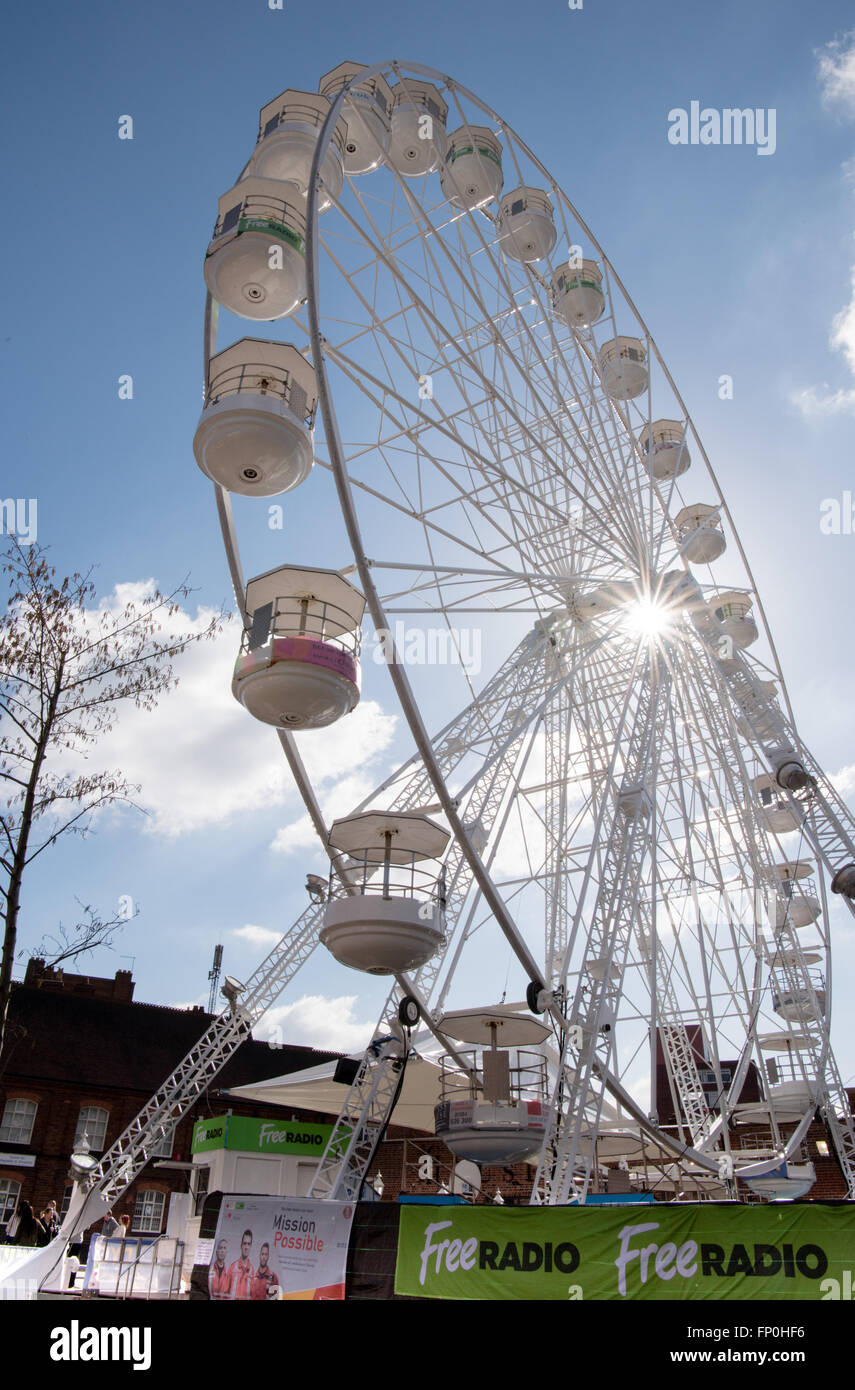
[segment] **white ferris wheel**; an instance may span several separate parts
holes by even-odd
[[[719,484],[656,344],[601,248],[555,180],[494,110],[449,77],[412,63],[344,64],[322,78],[317,92],[288,89],[262,108],[256,147],[236,184],[224,194],[206,258],[205,403],[193,448],[211,480],[244,630],[232,690],[251,715],[275,729],[330,865],[329,881],[310,875],[311,904],[247,982],[226,981],[228,1007],[89,1177],[89,1207],[114,1200],[143,1164],[153,1137],[183,1112],[317,949],[349,967],[389,977],[390,992],[374,1037],[358,1067],[311,1189],[316,1197],[356,1196],[415,1057],[437,1061],[436,1130],[458,1159],[536,1163],[532,1202],[583,1202],[601,1165],[640,1166],[658,1195],[798,1197],[814,1183],[802,1143],[819,1113],[855,1197],[855,1140],[845,1092],[830,1046],[830,889],[855,912],[855,819],[798,737],[763,608]],[[412,739],[412,757],[347,816],[326,824],[299,748],[356,708],[364,610],[384,640],[389,676]],[[247,576],[239,550],[232,496],[244,511],[315,489],[317,516],[334,496],[344,527],[312,526],[307,566],[291,553],[278,568]],[[484,676],[461,663],[412,665],[396,638],[402,626],[430,631],[452,659],[473,627],[501,657]],[[219,345],[218,304],[263,333]],[[494,962],[510,951],[509,1002],[496,1003]]]

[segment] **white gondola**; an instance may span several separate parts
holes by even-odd
[[[767,741],[779,740],[784,733],[781,713],[777,700],[777,683],[771,680],[757,680],[755,690],[737,701],[738,705],[742,712],[742,717],[736,720],[738,729],[749,740],[757,736]],[[726,657],[722,662],[725,667],[730,658]]]
[[[471,210],[481,207],[498,197],[503,186],[502,145],[494,133],[486,127],[466,125],[449,134],[447,151],[441,173],[441,185],[443,194],[454,206]]]
[[[212,357],[205,405],[194,438],[194,452],[200,468],[211,479],[231,491],[250,496],[273,496],[293,489],[305,480],[313,466],[313,423],[318,399],[315,369],[294,346],[245,337]]]
[[[288,89],[261,108],[258,141],[252,160],[251,172],[260,177],[294,183],[303,199],[307,195],[314,153],[321,129],[329,111],[329,101],[319,94]],[[343,166],[347,128],[345,120],[338,120],[319,170],[323,190],[318,199],[318,210],[323,213],[341,193],[343,185]]]
[[[255,718],[280,729],[314,729],[328,726],[354,709],[359,701],[359,652],[365,597],[336,571],[284,566],[252,579],[246,587],[246,608],[251,617],[235,667],[232,685],[233,694]]]
[[[596,262],[591,260],[582,260],[580,265],[572,266],[568,263],[557,268],[551,276],[550,285],[552,306],[555,316],[572,328],[588,327],[600,319],[605,309],[605,298],[602,288],[602,273]]]
[[[499,243],[505,255],[513,260],[525,263],[532,263],[549,256],[553,249],[557,238],[551,201],[545,190],[523,186],[505,194],[501,200],[499,222]]]
[[[436,866],[426,870],[423,863],[441,859],[451,834],[423,814],[369,811],[335,821],[329,833],[329,846],[347,857],[351,892],[347,891],[337,874],[331,870],[329,898],[319,939],[342,965],[374,975],[398,973],[420,967],[444,944],[445,892],[444,870]]]
[[[686,427],[677,420],[659,419],[644,427],[639,436],[639,445],[645,457],[648,471],[656,481],[665,481],[684,474],[691,465],[691,457],[686,444]]]
[[[712,563],[723,554],[726,548],[726,540],[718,521],[720,507],[697,503],[684,507],[675,517],[675,524],[677,528],[681,553],[692,564]]]
[[[769,1082],[766,1101],[750,1102],[738,1105],[734,1117],[737,1123],[769,1125],[771,1111],[779,1123],[794,1123],[799,1121],[807,1111],[813,1109],[816,1103],[804,1069],[810,1067],[809,1058],[801,1059],[799,1053],[809,1053],[815,1042],[807,1033],[791,1028],[787,1030],[759,1035],[757,1041],[762,1051],[770,1055],[765,1062]]]
[[[708,605],[711,615],[719,624],[723,634],[731,640],[735,646],[744,650],[758,639],[758,628],[750,614],[753,603],[752,595],[743,592],[729,591],[715,594],[709,601]]]
[[[391,104],[391,90],[382,77],[375,76],[351,88],[340,110],[348,130],[344,145],[344,168],[349,175],[360,175],[373,172],[383,164],[389,150],[391,135],[389,108]],[[366,70],[365,65],[345,61],[322,77],[317,91],[331,102],[342,88]]]
[[[204,270],[207,287],[215,300],[236,315],[253,320],[276,320],[290,315],[306,297],[305,242],[305,210],[295,185],[249,175],[220,198],[218,219],[206,255]]]
[[[388,156],[388,164],[404,177],[426,176],[438,171],[446,154],[448,139],[446,128],[448,108],[435,85],[407,78],[406,82],[392,86],[391,132]]]
[[[542,1145],[549,1103],[545,1056],[524,1046],[542,1043],[549,1035],[549,1029],[529,1015],[519,1014],[500,1006],[445,1013],[438,1021],[438,1030],[453,1040],[484,1045],[476,1051],[457,1051],[465,1069],[448,1054],[442,1058],[441,1099],[434,1112],[436,1133],[456,1157],[482,1164],[515,1163],[533,1155]]]
[[[744,1178],[746,1186],[756,1195],[771,1201],[794,1201],[806,1195],[814,1186],[816,1179],[815,1169],[812,1163],[797,1164],[785,1161],[777,1168],[759,1176]]]
[[[760,819],[767,829],[777,834],[783,834],[799,828],[803,820],[803,814],[797,804],[792,802],[781,789],[775,776],[771,774],[763,774],[754,780],[754,788],[756,793]]]
[[[826,991],[818,986],[812,991],[805,989],[783,989],[772,993],[772,1005],[775,1012],[781,1017],[789,1021],[798,1022],[805,1018],[815,1021],[824,1016],[826,1009]]]
[[[813,865],[809,860],[797,861],[786,861],[775,865],[775,872],[778,879],[778,893],[775,906],[775,928],[779,931],[787,927],[802,929],[815,923],[821,915],[821,903],[813,893],[804,891],[804,887],[811,888],[806,882],[813,874]]]
[[[618,400],[634,399],[647,388],[649,377],[646,348],[640,338],[620,336],[602,344],[599,353],[601,374],[604,387],[611,398]]]

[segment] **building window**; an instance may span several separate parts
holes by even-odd
[[[137,1194],[136,1202],[131,1225],[132,1232],[138,1234],[160,1234],[162,1227],[165,1198],[164,1193],[153,1190],[144,1190]]]
[[[173,1151],[176,1125],[174,1121],[164,1124],[162,1137],[158,1139],[149,1152],[149,1158],[171,1158]]]
[[[74,1141],[75,1150],[82,1143],[85,1134],[88,1141],[89,1147],[94,1152],[102,1152],[105,1147],[106,1131],[110,1112],[102,1107],[84,1106],[80,1109]]]
[[[193,1175],[193,1181],[192,1188],[194,1200],[194,1216],[202,1216],[205,1200],[208,1192],[210,1169],[209,1165],[200,1165]]]
[[[59,1213],[60,1221],[64,1219],[68,1211],[73,1190],[73,1186],[69,1185],[65,1187]]]
[[[0,1225],[5,1226],[12,1216],[17,1206],[21,1190],[21,1183],[11,1179],[0,1179]]]
[[[30,1143],[37,1107],[37,1102],[23,1099],[10,1099],[6,1103],[0,1128],[0,1142],[26,1145]]]

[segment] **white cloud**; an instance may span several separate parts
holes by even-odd
[[[802,414],[809,418],[832,415],[855,413],[855,389],[830,391],[827,382],[822,387],[823,394],[815,387],[808,387],[793,393],[790,400]]]
[[[850,370],[855,374],[855,267],[851,273],[851,296],[848,305],[836,315],[833,321],[830,342],[832,348],[843,352]]]
[[[232,935],[254,946],[270,949],[280,941],[282,933],[257,925],[247,924],[242,927],[232,930]]]
[[[855,117],[855,29],[840,39],[827,44],[818,56],[818,76],[824,104]],[[791,402],[807,419],[855,413],[855,387],[831,390],[825,382],[821,388],[811,386],[792,393]],[[828,343],[832,350],[842,352],[851,373],[855,376],[855,267],[852,268],[850,301],[834,316]],[[844,177],[851,182],[855,173],[855,164],[851,158],[843,164]]]
[[[228,623],[219,638],[194,644],[172,663],[179,685],[161,698],[154,712],[141,711],[129,705],[119,710],[114,730],[101,737],[84,762],[81,755],[58,755],[51,759],[52,771],[61,772],[118,768],[130,783],[142,786],[137,801],[147,813],[145,832],[174,837],[214,825],[222,825],[263,808],[298,803],[299,798],[275,732],[253,719],[232,696],[231,682],[238,641],[237,624]],[[300,737],[300,750],[314,785],[321,785],[354,765],[362,770],[388,748],[394,735],[396,717],[385,714],[376,702],[366,701],[338,725]],[[120,612],[128,602],[138,603],[154,586],[152,581],[119,584],[99,605],[99,611]],[[200,608],[195,617],[183,610],[163,620],[161,637],[188,631],[203,632],[214,613]],[[352,777],[352,785],[366,795],[371,782],[360,773]]]
[[[368,795],[374,783],[362,773],[354,773],[337,782],[328,792],[320,797],[322,813],[328,825],[338,816],[347,815]],[[278,830],[270,847],[275,853],[288,854],[317,846],[317,836],[309,816],[305,814]],[[363,752],[362,759],[368,760]]]
[[[839,39],[829,42],[818,54],[818,74],[823,103],[831,109],[836,108],[846,114],[855,116],[855,29]]]
[[[855,792],[855,763],[843,767],[836,773],[830,774],[830,780],[843,799],[849,799]]]
[[[299,1044],[332,1051],[351,1052],[362,1052],[374,1033],[377,1023],[359,1020],[353,1015],[358,996],[327,997],[322,995],[306,995],[292,1003],[275,1007],[267,1012],[253,1034],[258,1040],[289,1044]]]
[[[807,417],[827,416],[855,413],[855,387],[831,391],[827,383],[823,383],[822,388],[810,387],[795,392],[791,398],[796,407]],[[855,266],[850,273],[851,290],[849,303],[833,317],[829,342],[830,349],[843,353],[850,372],[855,376]]]

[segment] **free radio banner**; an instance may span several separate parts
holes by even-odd
[[[486,1206],[402,1206],[395,1278],[395,1293],[445,1299],[516,1300],[831,1300],[852,1297],[855,1262],[855,1207],[851,1204],[773,1204],[762,1206],[702,1204],[638,1205],[609,1209],[593,1206],[495,1208]]]
[[[284,1197],[224,1195],[220,1210],[207,1282],[210,1298],[223,1301],[344,1300],[346,1260],[354,1211],[352,1203]]]

